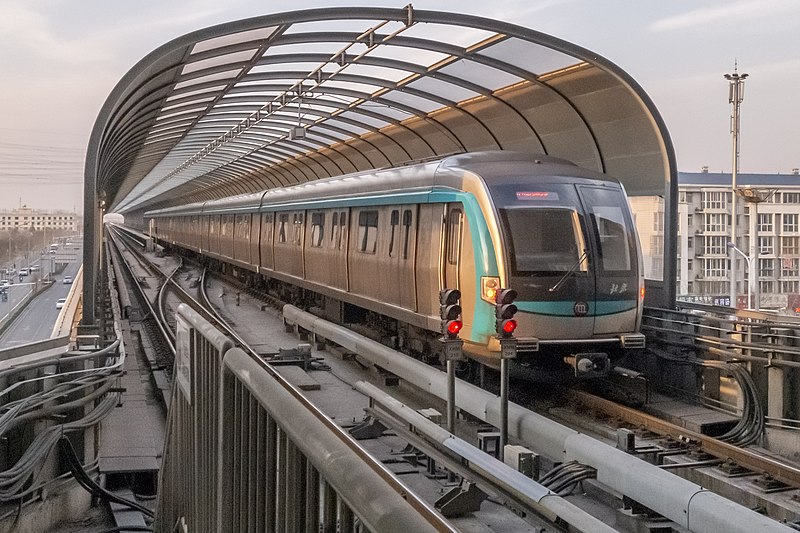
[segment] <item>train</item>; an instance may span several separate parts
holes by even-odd
[[[459,333],[469,360],[498,367],[502,348],[496,333],[495,296],[502,287],[517,291],[516,369],[571,369],[575,375],[591,377],[606,374],[614,361],[644,349],[644,336],[640,331],[644,296],[643,259],[625,188],[616,179],[551,156],[503,151],[458,154],[390,169],[371,170],[233,197],[148,211],[143,216],[148,233],[163,245],[183,249],[252,286],[259,287],[337,323],[354,325],[402,351],[424,359],[443,360],[439,291],[448,288],[460,289],[463,327]]]

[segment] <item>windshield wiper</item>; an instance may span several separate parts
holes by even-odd
[[[554,292],[560,288],[560,287],[566,280],[581,264],[587,257],[587,251],[585,248],[581,255],[572,267],[566,272],[564,274],[553,287],[549,288],[549,292]]]

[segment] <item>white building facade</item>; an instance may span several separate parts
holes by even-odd
[[[765,309],[794,309],[800,307],[800,177],[795,169],[794,174],[737,174],[737,214],[733,218],[731,175],[723,173],[679,173],[677,285],[676,292],[678,299],[723,305],[730,303],[731,264],[729,243],[733,243],[733,223],[736,227],[734,267],[739,307],[747,307],[750,292],[751,306],[755,308],[756,280],[760,291],[759,307]],[[664,239],[664,202],[662,197],[632,197],[631,201],[645,258],[646,278],[662,279]],[[762,201],[755,207],[744,199],[742,193],[751,195],[756,191]],[[757,234],[757,267],[751,244],[751,236]],[[751,213],[757,212],[755,228],[751,229]]]
[[[0,231],[5,230],[10,230],[15,228],[22,229],[32,229],[36,230],[47,229],[56,229],[74,232],[77,226],[77,217],[75,213],[61,212],[52,212],[35,210],[25,207],[10,211],[0,212]]]

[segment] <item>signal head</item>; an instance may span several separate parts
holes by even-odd
[[[463,327],[463,322],[459,320],[451,320],[446,323],[444,333],[448,338],[452,339],[456,338]]]
[[[495,300],[497,304],[510,304],[516,299],[518,294],[516,290],[512,289],[498,289],[496,295]]]
[[[519,309],[515,304],[498,304],[495,306],[496,314],[496,318],[501,319],[511,319]]]
[[[460,290],[456,289],[444,289],[439,292],[439,297],[440,305],[447,306],[457,304],[460,299],[461,295]]]
[[[440,316],[442,320],[453,320],[457,319],[462,312],[462,307],[459,305],[442,305],[440,308]]]

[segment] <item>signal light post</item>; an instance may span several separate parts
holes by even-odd
[[[459,289],[444,289],[439,292],[441,327],[442,336],[440,340],[444,344],[447,374],[447,430],[455,436],[455,363],[463,359],[463,342],[458,336],[463,326],[461,318],[462,309],[459,303],[461,295]]]
[[[504,455],[504,449],[508,441],[508,422],[509,360],[515,358],[517,351],[517,339],[512,336],[517,327],[517,321],[513,318],[519,308],[513,303],[517,296],[517,292],[512,289],[499,289],[496,294],[495,304],[496,326],[497,337],[500,343],[501,370],[500,393],[501,400],[500,405],[500,435],[499,458],[502,462]]]

